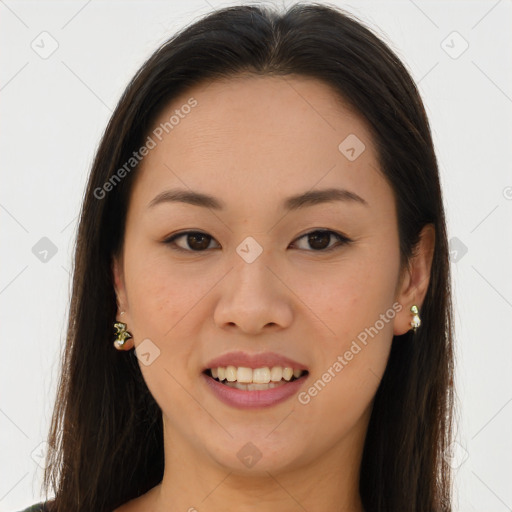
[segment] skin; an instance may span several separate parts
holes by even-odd
[[[155,125],[164,122],[192,96],[199,102],[144,159],[132,191],[122,254],[112,262],[119,308],[117,318],[126,323],[133,338],[126,343],[129,350],[148,337],[161,353],[148,367],[139,362],[144,379],[164,414],[165,473],[162,482],[144,495],[121,506],[116,512],[153,511],[255,511],[363,511],[358,491],[358,472],[373,399],[387,363],[393,335],[402,335],[410,329],[412,303],[420,309],[428,286],[434,243],[433,226],[425,227],[416,255],[407,268],[399,269],[399,238],[393,192],[380,170],[366,121],[347,107],[325,83],[299,76],[274,77],[244,76],[192,87],[165,108]],[[305,364],[311,372],[301,391],[307,390],[351,345],[359,333],[376,322],[396,302],[403,307],[308,404],[302,404],[294,397],[266,409],[240,410],[220,402],[199,378],[206,362],[233,349],[253,353],[275,351]],[[318,204],[286,213],[280,204],[290,195],[332,187],[346,188],[364,198],[368,205],[348,201]],[[220,211],[182,203],[163,203],[148,209],[148,203],[160,192],[175,187],[208,193],[226,202],[226,210]],[[341,246],[333,235],[322,247],[338,247],[329,252],[317,250],[304,235],[320,228],[342,233],[353,241]],[[172,234],[185,230],[200,231],[213,237],[187,245],[187,236],[175,242],[188,252],[178,252],[162,242]],[[355,161],[349,161],[337,147],[350,134],[355,134],[367,147]],[[250,235],[264,250],[250,265],[235,250]],[[250,441],[263,455],[253,467],[244,466],[236,453]],[[208,249],[197,251],[203,241]]]

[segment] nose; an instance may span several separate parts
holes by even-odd
[[[224,329],[238,329],[244,333],[253,335],[271,330],[279,330],[287,327],[291,324],[293,316],[293,299],[294,295],[288,285],[285,273],[279,270],[277,265],[272,263],[268,257],[265,250],[259,257],[250,263],[245,261],[237,255],[234,260],[234,267],[220,283],[220,297],[216,305],[214,315],[214,321],[217,326]]]

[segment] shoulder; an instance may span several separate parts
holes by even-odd
[[[48,512],[49,509],[47,507],[45,502],[42,502],[35,504],[19,512]]]

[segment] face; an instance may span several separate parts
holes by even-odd
[[[385,369],[393,334],[403,334],[409,328],[408,279],[401,280],[398,230],[393,192],[380,171],[370,133],[363,119],[346,107],[328,86],[311,78],[289,77],[242,77],[194,87],[168,105],[155,123],[149,150],[139,167],[130,200],[122,255],[114,260],[114,276],[120,309],[140,358],[139,363],[147,386],[163,411],[165,436],[184,457],[195,457],[234,471],[284,471],[324,460],[333,462],[363,440],[373,398]],[[215,382],[203,373],[211,361],[223,356],[227,359],[212,366],[257,368],[290,367],[304,371],[301,378],[267,391],[243,391]],[[171,200],[170,190],[207,194],[220,204]],[[322,195],[288,202],[288,198],[330,189],[341,190],[331,198]],[[259,458],[254,468],[244,462],[247,455]],[[249,359],[236,359],[232,352],[243,352]],[[245,370],[238,370],[237,377],[243,382]]]

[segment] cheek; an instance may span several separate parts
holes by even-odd
[[[165,251],[148,246],[147,240],[138,242],[135,238],[126,244],[125,270],[126,276],[126,288],[129,299],[130,318],[132,323],[132,328],[139,330],[141,334],[146,336],[150,333],[157,338],[161,339],[166,336],[183,315],[185,311],[190,310],[197,299],[197,291],[180,266],[170,264],[170,259],[166,257]]]
[[[130,324],[129,329],[133,336],[136,349],[141,353],[139,364],[144,379],[152,395],[163,410],[171,404],[179,410],[191,410],[194,406],[194,402],[184,390],[182,384],[190,378],[187,364],[193,360],[195,325],[190,322],[194,315],[189,314],[197,302],[197,290],[191,284],[190,277],[186,277],[183,271],[173,266],[160,254],[156,254],[141,244],[134,251],[135,243],[126,253],[125,261],[126,281],[126,288],[129,299]],[[144,353],[148,353],[147,364],[144,359]]]
[[[175,263],[161,248],[150,246],[147,241],[138,241],[134,238],[127,246],[125,257],[126,288],[129,301],[130,331],[134,338],[135,347],[148,338],[156,346],[155,351],[159,355],[150,366],[141,365],[141,370],[155,398],[161,395],[178,394],[183,393],[177,382],[184,382],[189,379],[197,377],[197,341],[201,327],[208,313],[204,308],[206,303],[203,299],[215,284],[217,277],[197,270],[191,270],[189,263]],[[148,344],[151,350],[153,345]]]
[[[315,337],[319,344],[318,361],[312,381],[321,381],[312,393],[324,396],[317,403],[323,402],[325,407],[349,413],[356,403],[359,413],[368,405],[379,384],[386,366],[393,336],[393,323],[398,309],[393,307],[395,286],[398,275],[398,253],[392,245],[383,245],[380,251],[371,250],[361,251],[359,259],[347,261],[345,268],[337,272],[332,272],[330,279],[322,286],[322,292],[315,295],[317,310],[324,323],[330,328],[322,330],[325,334]]]
[[[331,329],[325,331],[325,339],[333,338],[342,342],[355,337],[366,328],[372,326],[393,305],[395,288],[398,277],[398,266],[397,262],[398,255],[389,249],[380,251],[361,251],[357,257],[343,262],[337,270],[332,268],[327,276],[322,277],[320,286],[318,280],[309,282],[304,287],[304,293],[312,307]],[[380,329],[392,331],[390,321],[383,329],[379,322]]]

